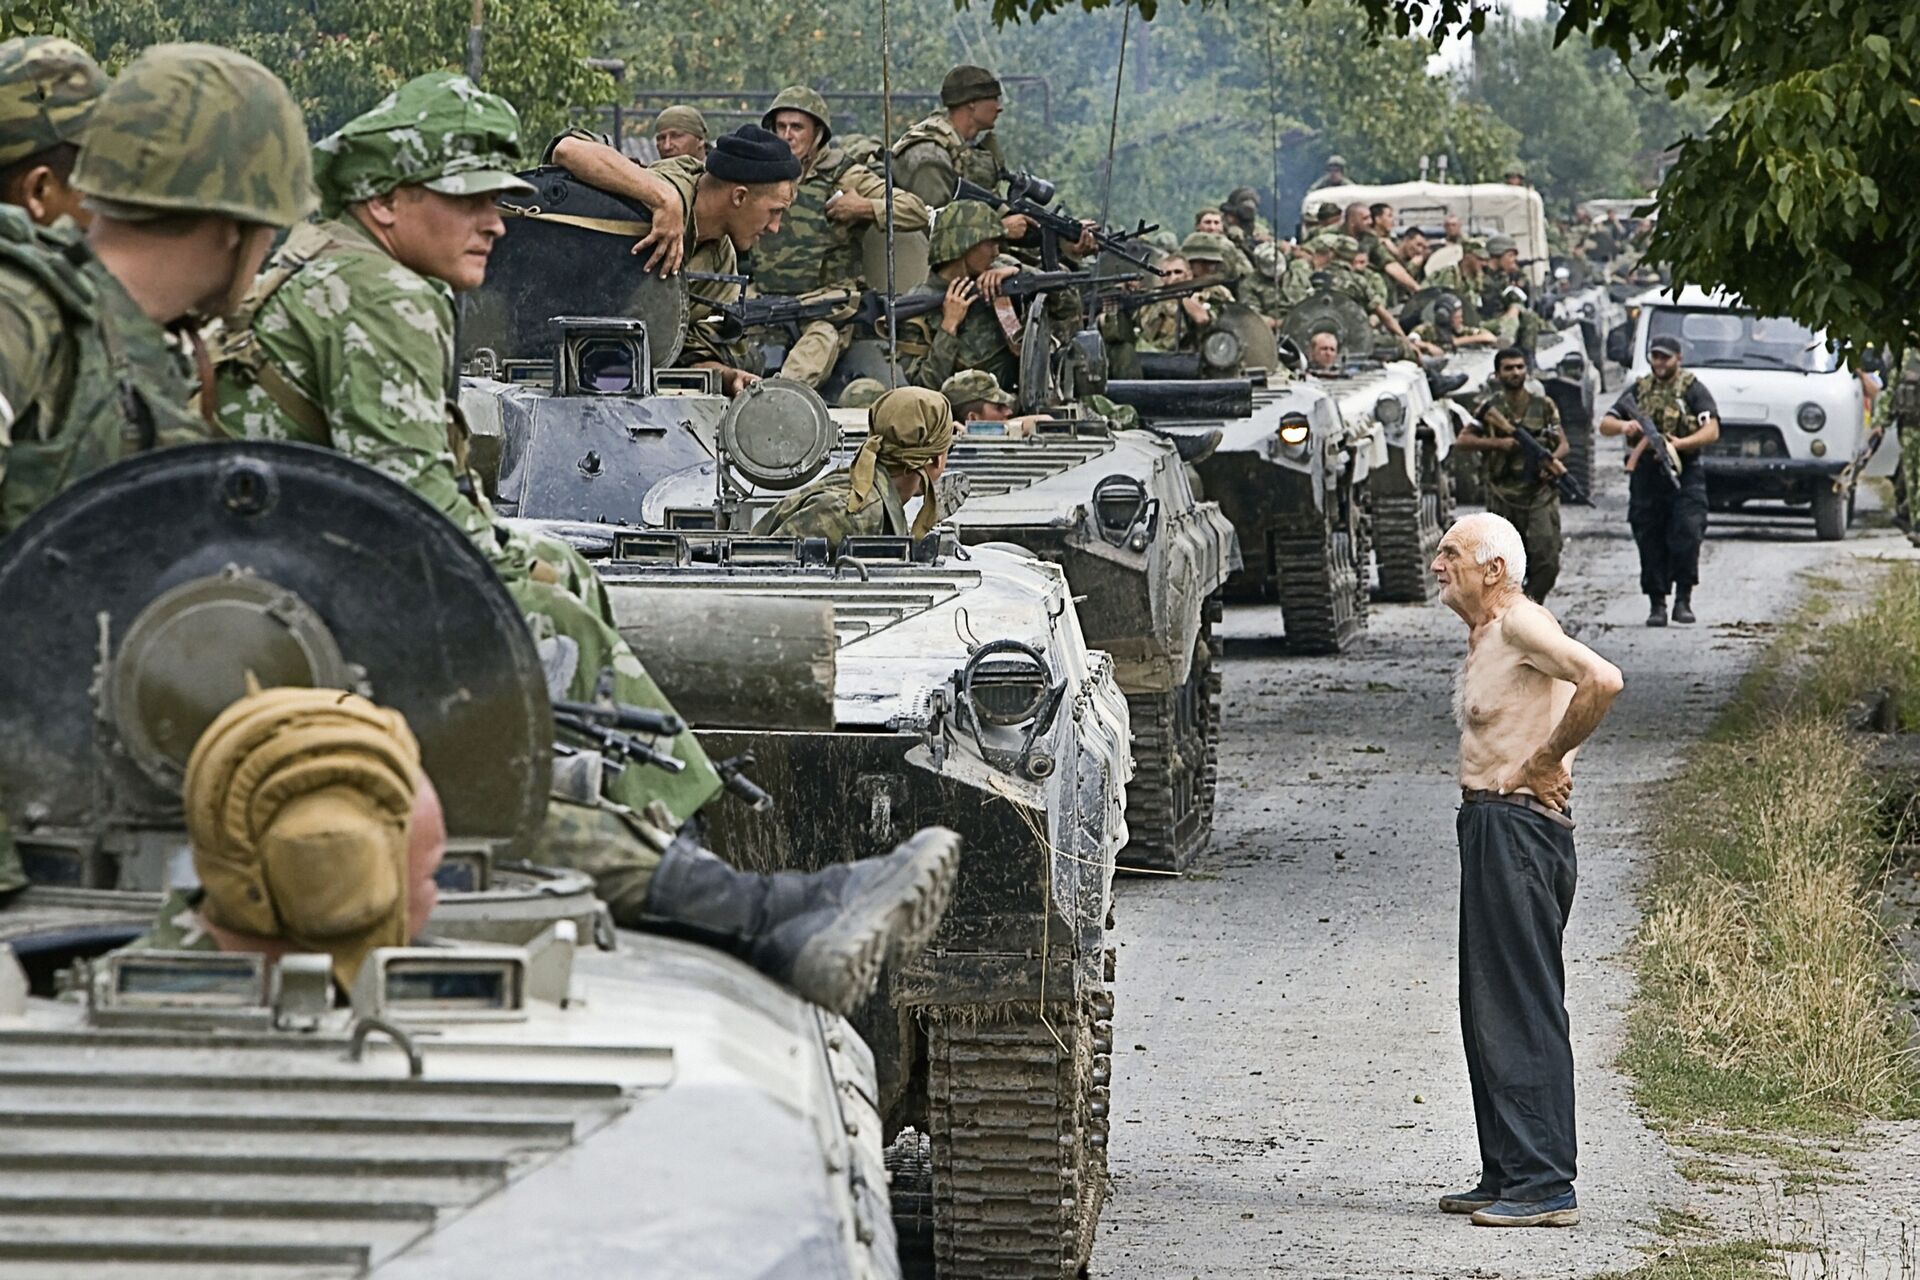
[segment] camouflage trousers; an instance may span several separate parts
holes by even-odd
[[[537,641],[563,636],[578,646],[578,662],[566,694],[571,700],[591,700],[602,670],[612,672],[613,698],[620,703],[669,712],[673,707],[615,627],[612,605],[598,576],[576,550],[552,539],[532,538],[532,554],[551,571],[539,577],[508,585],[510,592],[525,613]],[[712,764],[690,730],[671,740],[671,754],[688,766],[677,774],[634,762],[608,780],[609,799],[636,811],[658,801],[680,822],[692,816],[719,792],[721,783]]]
[[[1525,594],[1537,603],[1543,603],[1557,581],[1560,570],[1562,539],[1560,503],[1550,491],[1541,496],[1538,492],[1515,492],[1489,486],[1486,496],[1486,511],[1508,519],[1521,534],[1527,560]]]
[[[606,903],[617,925],[636,928],[644,918],[652,878],[671,837],[623,806],[586,804],[567,797],[552,796],[535,851],[535,863],[578,870],[593,879],[596,896]]]
[[[800,381],[810,387],[818,387],[829,376],[840,357],[850,345],[852,334],[851,327],[840,328],[825,320],[817,320],[806,325],[788,351],[779,370],[779,377]]]
[[[1896,499],[1896,518],[1911,537],[1920,527],[1920,521],[1915,520],[1915,507],[1920,504],[1920,422],[1910,426],[1902,422],[1898,429],[1898,446],[1900,450],[1895,477]]]

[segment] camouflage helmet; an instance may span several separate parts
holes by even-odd
[[[1179,253],[1180,239],[1173,231],[1165,228],[1156,228],[1144,237],[1146,243],[1164,253]]]
[[[952,68],[943,79],[940,94],[941,103],[950,110],[974,101],[999,98],[1003,93],[1001,84],[991,71],[983,67],[962,63]]]
[[[1348,165],[1345,157],[1339,154],[1333,154],[1328,157],[1325,163],[1327,168],[1339,168],[1343,169]]]
[[[775,114],[783,110],[797,110],[813,118],[820,125],[820,136],[817,141],[818,147],[824,147],[832,136],[831,116],[824,97],[812,88],[802,85],[794,85],[781,90],[761,119],[762,127],[772,131]]]
[[[1310,237],[1306,240],[1305,247],[1311,253],[1337,254],[1339,237],[1331,233],[1321,232]]]
[[[110,82],[99,66],[85,51],[69,40],[34,35],[0,43],[0,166],[11,165],[63,143],[77,143],[96,102]]]
[[[1488,246],[1486,240],[1478,236],[1465,236],[1460,243],[1463,256],[1472,255],[1484,258],[1488,252]]]
[[[1462,311],[1462,301],[1458,295],[1450,292],[1443,292],[1435,300],[1433,304],[1433,314],[1436,321],[1448,316],[1458,316]]]
[[[1360,252],[1360,243],[1355,237],[1342,233],[1329,237],[1333,242],[1335,254],[1344,259],[1353,257]]]
[[[1005,406],[1013,406],[1015,399],[1001,388],[994,374],[984,368],[959,371],[944,381],[940,390],[956,414],[965,406],[978,402],[985,402]]]
[[[838,407],[847,408],[868,408],[888,390],[886,384],[877,379],[869,377],[862,377],[851,380],[842,391],[838,400]]]
[[[929,258],[931,265],[938,266],[959,260],[971,250],[984,242],[1003,238],[1005,233],[998,213],[990,205],[974,200],[956,200],[939,211],[931,236]]]
[[[1517,250],[1517,243],[1512,237],[1504,235],[1496,235],[1486,240],[1486,251],[1489,256],[1496,259],[1505,254]]]
[[[1234,255],[1234,246],[1223,234],[1197,231],[1188,235],[1181,245],[1181,254],[1190,261],[1224,263],[1231,261]]]
[[[316,205],[304,117],[283,83],[263,65],[237,52],[208,44],[162,44],[146,49],[119,74],[97,103],[71,182],[90,204],[121,220],[144,220],[176,213],[218,213],[246,222],[286,227],[302,221]]]
[[[419,185],[448,196],[531,191],[535,189],[513,172],[522,162],[518,114],[505,99],[480,89],[464,76],[439,70],[409,80],[372,109],[351,120],[313,147],[315,174],[327,215],[335,214],[348,205],[381,196],[401,186]]]
[[[1527,174],[1526,166],[1522,162],[1514,161],[1507,164],[1503,171],[1503,177],[1518,177],[1525,178]]]

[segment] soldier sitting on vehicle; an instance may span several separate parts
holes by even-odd
[[[823,289],[859,290],[865,285],[859,229],[883,217],[888,188],[884,179],[834,146],[830,114],[822,96],[803,85],[782,90],[763,117],[761,125],[785,140],[802,169],[793,201],[778,224],[761,237],[752,257],[752,282],[758,293],[770,296],[796,296]],[[823,319],[807,323],[789,348],[779,370],[781,376],[817,387],[828,375],[853,338],[850,326]],[[893,211],[895,231],[910,233],[925,231],[930,221],[926,205],[908,191],[894,190]]]
[[[709,129],[701,112],[691,106],[675,105],[662,110],[654,120],[654,141],[658,157],[663,160],[678,157],[686,157],[703,162],[707,158]]]
[[[1486,329],[1466,325],[1464,304],[1456,294],[1444,293],[1433,304],[1433,319],[1416,327],[1411,337],[1415,349],[1420,355],[1431,357],[1451,354],[1457,347],[1498,345],[1499,339]]]
[[[1233,293],[1224,285],[1215,285],[1194,294],[1160,300],[1144,305],[1138,313],[1139,342],[1141,349],[1156,352],[1196,351],[1214,322],[1218,306],[1233,301]],[[1194,278],[1186,257],[1171,254],[1156,264],[1163,273],[1156,283],[1161,286],[1184,283]]]
[[[943,79],[940,92],[941,108],[909,128],[893,145],[895,182],[915,195],[931,210],[940,210],[956,199],[957,183],[963,178],[987,189],[1003,193],[1003,173],[1008,169],[993,130],[1002,111],[1002,85],[989,69],[963,63],[952,68]],[[1003,217],[1006,238],[1021,241],[1032,228],[1025,217],[1010,214]]]
[[[1350,237],[1338,236],[1340,255],[1336,255],[1335,289],[1352,298],[1367,312],[1371,326],[1395,339],[1405,338],[1404,332],[1398,320],[1387,307],[1388,289],[1385,277],[1373,269],[1368,250]],[[1336,269],[1343,264],[1345,271]]]
[[[79,145],[95,103],[108,86],[108,79],[95,61],[73,42],[48,35],[16,38],[0,44],[0,202],[22,207],[36,224],[46,228],[65,215],[84,230],[92,216],[69,181],[79,155]]]
[[[253,692],[224,709],[198,740],[185,769],[182,801],[199,888],[170,894],[150,931],[130,944],[131,949],[328,954],[339,991],[347,993],[366,958],[377,948],[404,946],[421,934],[438,900],[435,873],[445,853],[446,831],[437,791],[422,769],[419,746],[401,714],[341,690],[280,687]],[[599,812],[644,840],[652,861],[638,879],[638,911],[614,910],[619,924],[705,943],[736,956],[800,995],[844,1015],[872,991],[884,957],[912,954],[924,946],[941,919],[957,872],[958,839],[943,828],[924,829],[889,855],[807,873],[752,874],[736,870],[689,840],[674,839],[631,811],[610,807]]]
[[[1280,286],[1281,301],[1284,307],[1291,308],[1311,296],[1317,290],[1313,278],[1317,274],[1327,274],[1330,278],[1338,242],[1338,236],[1325,232],[1309,237],[1305,245],[1305,256],[1294,258],[1288,265]]]
[[[1368,250],[1370,265],[1386,279],[1389,287],[1389,300],[1397,305],[1421,290],[1421,285],[1402,259],[1401,247],[1394,236],[1397,215],[1392,205],[1384,203],[1370,205],[1371,221],[1371,235],[1362,245]]]
[[[756,523],[753,532],[760,536],[826,539],[835,546],[850,536],[883,535],[925,537],[940,517],[937,482],[944,471],[955,434],[954,414],[946,396],[918,386],[892,389],[870,406],[868,435],[852,464],[781,500]],[[923,498],[918,514],[909,526],[904,505],[916,496]]]
[[[943,308],[939,313],[912,317],[902,323],[898,346],[905,374],[912,383],[934,391],[957,371],[979,368],[991,372],[1002,387],[1017,388],[1018,366],[995,303],[1012,304],[998,297],[1000,285],[1019,271],[1017,265],[1002,259],[1005,231],[994,210],[981,201],[956,201],[938,214],[930,242],[930,277],[911,292],[944,296]]]
[[[1486,243],[1476,237],[1469,237],[1459,242],[1457,260],[1448,265],[1435,265],[1441,262],[1441,255],[1437,254],[1430,258],[1424,276],[1424,287],[1450,292],[1460,299],[1465,323],[1472,328],[1482,324],[1478,305],[1487,286],[1484,272]]]
[[[632,246],[633,254],[647,254],[646,267],[670,275],[680,270],[722,275],[738,273],[738,254],[752,249],[764,234],[779,230],[782,215],[792,203],[801,167],[785,141],[757,126],[747,124],[717,140],[704,162],[685,155],[642,166],[613,147],[609,138],[574,128],[551,141],[542,162],[557,164],[586,184],[644,204],[652,215],[650,231]],[[744,352],[713,337],[703,326],[690,329],[679,365],[720,370],[723,389],[732,396],[759,379],[742,367]],[[734,284],[705,281],[690,284],[691,294],[717,302],[735,301],[739,292]]]
[[[1211,234],[1225,234],[1224,216],[1219,209],[1210,207],[1199,210],[1195,215],[1193,231]]]
[[[956,374],[945,382],[940,390],[949,403],[954,419],[961,427],[970,422],[1006,422],[1014,417],[1015,398],[1000,387],[991,374],[983,370],[969,370]]]

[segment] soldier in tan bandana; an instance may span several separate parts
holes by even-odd
[[[954,417],[947,397],[921,387],[892,389],[869,409],[869,435],[850,467],[832,474],[781,501],[756,524],[754,533],[761,536],[822,537],[836,545],[849,536],[894,535],[926,536],[940,516],[936,484],[945,468],[955,433]],[[924,498],[918,514],[909,526],[904,504],[918,494]]]

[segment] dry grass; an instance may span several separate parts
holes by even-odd
[[[1674,782],[1640,952],[1643,999],[1633,1015],[1627,1062],[1650,1109],[1670,1119],[1817,1130],[1844,1128],[1863,1116],[1901,1111],[1914,1093],[1906,1043],[1911,1030],[1893,979],[1892,954],[1878,914],[1878,893],[1889,851],[1874,782],[1863,766],[1864,747],[1845,722],[1869,690],[1884,690],[1904,717],[1920,711],[1920,574],[1903,565],[1887,577],[1868,608],[1842,618],[1816,603],[1786,635],[1789,648],[1755,674],[1761,694],[1738,699],[1711,743]]]

